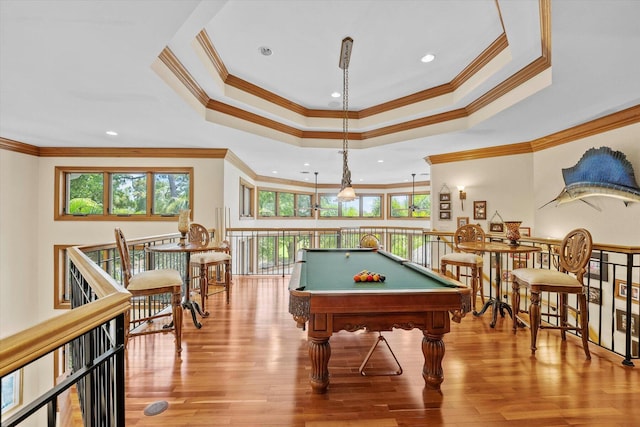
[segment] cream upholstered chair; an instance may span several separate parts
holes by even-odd
[[[228,250],[228,245],[219,247],[214,247],[210,246],[210,235],[207,229],[203,226],[193,222],[190,226],[189,237],[190,243],[196,243],[203,246],[203,252],[194,254],[190,260],[190,268],[197,268],[199,271],[199,276],[201,303],[201,308],[205,315],[209,314],[206,310],[205,303],[208,298],[208,288],[210,284],[217,284],[217,273],[211,268],[224,267],[224,289],[226,292],[226,302],[229,303],[229,290],[231,279],[231,257]]]
[[[473,224],[468,224],[458,228],[454,234],[454,242],[455,252],[450,253],[445,255],[440,258],[440,266],[441,274],[446,275],[447,271],[447,266],[454,266],[456,271],[455,276],[456,280],[460,281],[460,271],[461,267],[469,268],[472,281],[472,290],[473,296],[472,301],[473,311],[476,312],[476,302],[478,290],[479,291],[483,305],[485,300],[481,287],[482,283],[483,265],[483,257],[477,254],[460,252],[458,248],[458,243],[477,241],[483,242],[485,239],[485,234],[480,226]]]
[[[531,303],[529,309],[531,328],[531,352],[535,354],[538,329],[561,329],[562,340],[566,340],[566,330],[573,330],[580,333],[585,354],[587,359],[591,359],[588,344],[588,318],[586,289],[583,284],[583,278],[592,250],[592,236],[587,230],[580,228],[571,231],[565,236],[560,247],[559,256],[560,271],[536,268],[523,268],[513,270],[511,274],[513,282],[512,304],[514,312],[514,322],[513,327],[514,335],[517,331],[518,325],[517,315],[520,304],[520,287],[527,288],[530,292]],[[542,313],[540,308],[541,292],[553,292],[559,294],[559,311],[555,313]],[[559,322],[557,326],[542,324],[542,314],[548,317],[558,318]],[[568,306],[568,294],[576,294],[578,302],[578,310]],[[568,323],[568,310],[576,311],[576,327]],[[574,277],[566,273],[572,273]]]
[[[171,294],[171,303],[172,309],[171,313],[156,314],[136,319],[142,322],[146,321],[150,322],[154,319],[168,316],[172,316],[173,330],[175,334],[175,344],[176,352],[181,353],[182,316],[183,317],[181,302],[182,277],[176,269],[164,269],[148,270],[133,274],[129,248],[121,228],[115,228],[115,234],[116,244],[120,257],[125,288],[131,293],[133,297],[163,294]],[[125,315],[125,343],[130,336],[144,335],[152,333],[165,332],[172,329],[167,328],[157,329],[148,329],[141,332],[130,332],[130,312]]]

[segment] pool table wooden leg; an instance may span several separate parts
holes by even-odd
[[[329,382],[329,376],[328,365],[331,354],[331,349],[328,337],[310,337],[308,345],[311,364],[311,368],[310,381],[313,392],[317,394],[322,394],[326,393]]]
[[[434,334],[423,330],[422,350],[425,360],[423,368],[423,376],[427,388],[439,390],[444,378],[442,366],[442,362],[445,351],[445,347],[443,339],[443,334]]]

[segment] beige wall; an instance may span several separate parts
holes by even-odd
[[[440,221],[437,209],[433,211],[433,229],[453,231],[456,227],[455,219],[459,216],[469,216],[472,223],[480,223],[487,231],[487,222],[496,210],[500,213],[504,220],[523,220],[522,226],[531,226],[533,235],[540,237],[562,238],[569,230],[579,227],[587,228],[592,234],[594,242],[635,246],[640,245],[640,203],[632,203],[627,206],[620,200],[606,197],[592,197],[587,200],[599,207],[601,212],[578,200],[557,206],[553,203],[541,209],[544,204],[555,198],[565,186],[561,170],[575,165],[589,148],[607,146],[614,150],[623,152],[634,167],[637,181],[640,174],[640,123],[529,154],[525,154],[432,165],[432,190],[434,207],[442,185],[446,183],[452,193],[453,204],[452,221]],[[473,220],[473,200],[487,200],[487,221]],[[457,187],[460,183],[466,186],[467,198],[463,212],[461,209]]]
[[[564,186],[561,170],[574,166],[588,149],[605,146],[624,153],[634,167],[636,182],[640,181],[640,123],[629,126],[535,153],[533,168],[533,193],[536,234],[542,236],[560,237],[575,227],[584,227],[590,230],[595,242],[640,246],[640,203],[631,203],[627,208],[621,200],[604,197],[594,197],[587,199],[602,210],[597,210],[580,201],[575,201],[555,207],[553,203],[539,210],[540,207],[557,196]]]
[[[533,227],[533,201],[531,197],[532,189],[532,154],[524,154],[439,164],[433,165],[431,169],[432,183],[432,200],[433,210],[432,215],[433,229],[443,231],[454,231],[457,227],[457,217],[469,217],[470,223],[480,224],[484,230],[488,231],[488,222],[497,210],[504,220],[521,220],[523,226]],[[439,206],[438,197],[445,184],[451,192],[452,204],[452,220],[439,220]],[[486,201],[487,211],[487,220],[474,220],[473,201]],[[467,196],[463,210],[459,195],[458,185],[464,185]]]
[[[42,282],[39,273],[39,224],[38,213],[40,209],[38,192],[39,158],[0,149],[0,336],[4,337],[36,324],[40,319],[38,305],[40,294],[36,284]],[[53,251],[50,250],[47,258],[51,258]]]

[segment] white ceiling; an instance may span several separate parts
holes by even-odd
[[[229,73],[309,109],[340,110],[342,104],[330,97],[331,92],[342,90],[342,71],[337,67],[341,41],[346,35],[355,39],[349,69],[349,109],[365,109],[451,81],[504,31],[509,43],[510,59],[449,104],[380,121],[381,126],[463,107],[542,55],[538,0],[498,0],[499,10],[494,0],[323,0],[231,0],[227,1],[163,0],[38,1],[0,0],[0,136],[41,147],[168,147],[229,148],[259,175],[298,180],[314,177],[301,171],[318,171],[320,183],[339,183],[341,171],[340,140],[316,147],[219,125],[208,121],[150,67],[165,47],[169,47],[209,98],[297,127],[294,120],[242,99],[213,75],[194,47],[195,35],[205,29]],[[406,140],[374,143],[351,141],[349,163],[355,188],[360,183],[375,184],[398,183],[430,171],[425,156],[529,141],[640,103],[640,0],[556,0],[551,4],[551,81],[532,90],[519,100],[505,103],[483,119],[461,128],[427,130]],[[349,129],[363,131],[375,128],[374,123],[354,122]],[[419,58],[430,51],[436,55],[436,61],[424,65]],[[302,130],[341,130],[312,124]],[[260,54],[259,47],[268,46],[274,53],[268,57]],[[120,132],[116,138],[104,134],[110,129]]]

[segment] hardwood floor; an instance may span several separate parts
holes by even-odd
[[[425,390],[422,375],[421,332],[395,330],[384,334],[405,372],[398,376],[360,376],[358,368],[379,334],[370,332],[338,333],[331,337],[332,354],[329,365],[331,383],[327,395],[313,395],[307,378],[310,371],[306,332],[297,328],[288,310],[288,278],[276,277],[261,278],[234,276],[230,304],[226,305],[224,293],[210,295],[208,306],[211,316],[202,320],[203,329],[197,330],[185,314],[182,355],[174,354],[173,334],[158,334],[132,338],[127,353],[126,426],[233,426],[378,427],[435,425],[458,426],[563,426],[567,425],[616,426],[640,425],[640,365],[633,368],[621,366],[621,359],[591,345],[592,361],[586,361],[579,340],[572,336],[563,344],[557,331],[540,331],[536,356],[530,355],[528,330],[520,330],[516,336],[512,335],[510,318],[499,318],[495,329],[489,328],[490,312],[479,318],[469,314],[445,336],[444,379],[440,392]],[[393,359],[384,345],[380,345],[368,367],[393,370]],[[144,416],[145,406],[157,401],[168,401],[169,409],[155,416]]]

